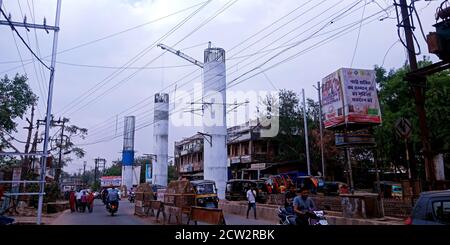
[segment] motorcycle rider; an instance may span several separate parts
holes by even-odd
[[[294,211],[297,216],[297,217],[296,221],[298,225],[308,225],[308,221],[312,214],[311,212],[316,209],[315,203],[313,201],[308,195],[309,195],[309,191],[307,188],[303,187],[302,188],[297,190],[297,196],[294,198],[293,203]]]
[[[113,185],[110,191],[108,191],[107,198],[108,205],[115,204],[116,204],[117,208],[119,205],[119,200],[120,198],[118,192],[115,188]]]

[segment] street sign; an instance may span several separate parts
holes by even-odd
[[[411,122],[407,119],[403,118],[399,118],[401,119],[398,119],[395,125],[396,129],[396,132],[399,137],[402,138],[406,139],[410,137],[412,129],[411,126]]]

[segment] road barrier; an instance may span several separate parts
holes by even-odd
[[[191,207],[189,218],[187,224],[189,225],[190,221],[194,221],[195,225],[197,225],[197,222],[203,222],[208,224],[217,225],[224,225],[226,224],[222,209],[211,208],[207,208],[195,206]]]

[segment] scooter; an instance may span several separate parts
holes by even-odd
[[[115,214],[118,210],[118,203],[116,202],[108,202],[107,206],[106,204],[106,208],[111,214],[111,216],[114,216],[114,212]]]
[[[297,217],[293,211],[293,209],[279,208],[278,207],[277,214],[280,219],[279,224],[284,225],[298,225],[296,219]],[[307,212],[308,221],[308,225],[314,226],[315,225],[328,225],[327,219],[326,219],[324,211],[316,210],[318,211],[313,211]]]
[[[136,196],[134,192],[130,192],[132,193],[128,196],[128,199],[130,203],[134,203],[135,201],[135,196]]]

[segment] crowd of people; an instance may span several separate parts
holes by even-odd
[[[72,190],[68,193],[69,197],[68,196],[71,212],[82,212],[82,213],[86,212],[86,208],[90,214],[93,212],[93,206],[95,197],[93,192],[92,191],[84,190],[80,190],[76,191]]]

